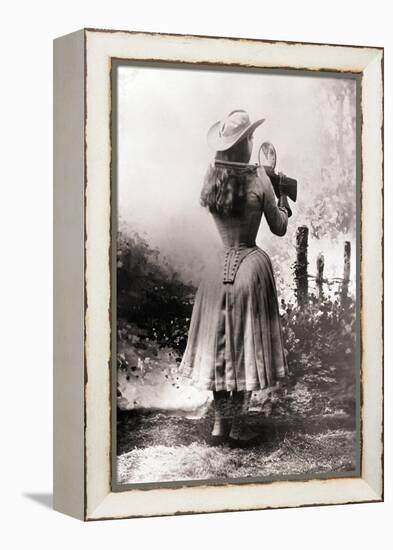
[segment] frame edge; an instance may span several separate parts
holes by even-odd
[[[53,215],[54,219],[53,248],[54,261],[53,314],[54,329],[53,374],[53,505],[55,510],[80,519],[85,520],[84,397],[84,189],[85,154],[84,150],[85,82],[84,47],[86,33],[82,30],[53,40],[53,115],[54,119],[53,134]]]

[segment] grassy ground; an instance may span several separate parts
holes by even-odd
[[[118,436],[118,482],[131,483],[190,480],[305,475],[314,477],[320,474],[355,473],[358,448],[356,435],[354,375],[347,363],[326,367],[319,365],[306,366],[300,362],[293,369],[287,383],[278,394],[273,395],[266,401],[261,401],[258,394],[253,395],[248,420],[250,425],[258,434],[257,442],[247,449],[232,449],[227,445],[213,446],[210,437],[213,413],[212,405],[201,419],[192,419],[180,414],[141,410],[119,411],[117,424]]]
[[[311,475],[329,472],[354,472],[356,465],[356,441],[354,427],[347,417],[338,415],[325,415],[324,419],[319,416],[308,418],[306,431],[304,419],[279,420],[271,417],[265,418],[257,413],[249,413],[249,425],[259,433],[258,441],[252,446],[246,449],[233,449],[226,445],[215,447],[210,442],[211,414],[206,415],[203,419],[193,420],[182,417],[152,412],[128,411],[120,414],[118,474],[118,482],[123,483],[154,482],[163,481],[282,476],[301,474]]]

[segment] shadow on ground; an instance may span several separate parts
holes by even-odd
[[[23,496],[38,503],[39,504],[44,507],[52,509],[53,507],[53,495],[50,493],[24,493],[24,495]]]

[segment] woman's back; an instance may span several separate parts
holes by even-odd
[[[270,181],[263,169],[259,169],[253,174],[247,175],[244,187],[244,195],[242,199],[242,206],[240,210],[235,213],[225,213],[211,212],[225,248],[233,248],[254,247],[262,216],[264,212],[270,228],[274,234],[281,236],[285,234],[287,226],[288,218],[287,211],[276,204],[276,200],[272,186]]]

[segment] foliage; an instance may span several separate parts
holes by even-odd
[[[354,299],[338,292],[333,296],[327,295],[320,298],[310,293],[308,304],[301,308],[296,304],[282,302],[281,306],[284,312],[282,319],[283,336],[287,352],[287,358],[290,369],[288,401],[287,408],[283,402],[279,403],[279,407],[284,407],[287,411],[318,414],[345,412],[353,416],[355,412],[356,384],[356,305]]]
[[[180,352],[184,351],[195,292],[195,288],[180,281],[178,275],[161,255],[158,250],[150,247],[146,240],[136,233],[131,233],[123,231],[118,232],[117,249],[117,282],[118,294],[117,298],[118,316],[118,340],[128,339],[130,326],[137,330],[137,334],[130,335],[139,339],[139,346],[143,347],[140,336],[147,340],[154,340],[160,347],[169,346]]]
[[[320,298],[310,293],[308,303],[302,308],[295,303],[287,303],[282,299],[281,306],[284,313],[282,317],[282,324],[284,339],[288,352],[288,360],[293,361],[298,357],[300,348],[302,354],[307,354],[312,361],[333,363],[341,361],[345,357],[352,356],[355,352],[355,334],[356,312],[354,299],[349,296],[343,301],[337,292],[333,298],[328,295]]]

